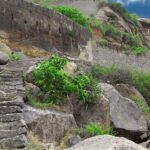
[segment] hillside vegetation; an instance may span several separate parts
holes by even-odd
[[[125,22],[130,25],[131,31],[122,30],[122,27],[114,22],[116,21],[111,18],[110,17],[110,21],[106,21],[102,19],[102,20],[97,18],[91,14],[91,16],[87,16],[83,15],[80,9],[66,6],[55,6],[51,7],[50,3],[52,2],[49,0],[42,1],[38,0],[32,0],[32,1],[50,9],[52,9],[59,12],[73,20],[75,22],[89,29],[89,31],[93,33],[93,37],[94,35],[98,46],[114,48],[121,51],[125,51],[128,54],[142,55],[147,53],[149,48],[145,42],[145,39],[140,29],[142,27],[138,24],[140,24],[138,20],[138,16],[134,14],[130,14],[125,8],[124,9],[120,3],[108,3],[104,2],[100,3],[100,10],[104,8],[104,7],[108,7],[114,11],[117,15],[121,16],[124,21]]]

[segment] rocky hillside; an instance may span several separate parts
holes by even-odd
[[[150,45],[150,20],[141,18],[135,15],[131,14],[118,3],[108,3],[97,0],[91,1],[76,0],[72,1],[68,0],[61,1],[37,0],[32,0],[33,3],[17,0],[12,1],[6,0],[0,0],[0,103],[0,149],[5,150],[19,149],[40,150],[109,150],[122,149],[129,150],[146,150],[150,149],[150,96],[149,92],[150,88],[150,51],[149,53]]]

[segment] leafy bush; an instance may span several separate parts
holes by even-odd
[[[57,7],[53,7],[52,9],[57,11],[68,17],[74,21],[80,24],[81,25],[86,26],[87,28],[88,24],[88,17],[84,16],[80,10],[81,9],[71,7],[63,6],[59,6]]]
[[[113,128],[109,127],[110,128],[105,128],[102,126],[94,122],[92,122],[86,125],[82,128],[78,128],[77,131],[78,133],[82,135],[82,133],[86,133],[88,136],[92,137],[93,136],[100,135],[104,135],[108,134],[111,135],[115,135],[115,131],[114,133]]]
[[[40,87],[43,92],[49,95],[47,100],[45,100],[46,103],[61,104],[64,102],[68,95],[69,95],[72,93],[73,93],[77,94],[78,98],[84,103],[93,102],[100,96],[100,89],[94,81],[93,79],[88,76],[84,74],[81,74],[77,76],[72,76],[68,74],[63,71],[63,67],[67,64],[67,60],[65,58],[54,55],[50,58],[50,59],[45,61],[40,64],[39,65],[37,69],[33,72],[33,75],[34,81],[38,87]]]
[[[130,52],[137,55],[142,55],[147,53],[148,51],[148,49],[146,47],[142,46],[133,46],[132,48],[131,46]]]

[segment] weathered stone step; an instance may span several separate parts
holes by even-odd
[[[17,106],[0,106],[0,114],[4,114],[13,113],[22,113],[23,112],[22,108],[21,108]]]
[[[0,122],[10,122],[17,121],[22,119],[22,115],[19,113],[12,113],[14,114],[10,113],[12,114],[0,114]]]
[[[12,138],[19,135],[26,134],[27,130],[25,127],[21,127],[21,128],[16,129],[18,130],[0,130],[0,140],[3,139],[8,138]]]
[[[4,139],[0,140],[0,149],[3,150],[7,150],[5,149],[10,150],[14,150],[26,147],[27,143],[27,139],[26,139],[25,135],[21,135],[11,138]]]
[[[7,99],[8,101],[1,101],[1,100],[5,100],[5,98],[3,99],[0,98],[0,106],[19,106],[21,108],[23,107],[23,100],[18,98],[19,99],[11,100],[10,98],[9,99]],[[10,101],[9,101],[10,100]]]
[[[0,122],[0,130],[15,130],[22,127],[26,127],[26,124],[24,120],[18,120],[20,121],[8,122],[9,123],[5,122]]]

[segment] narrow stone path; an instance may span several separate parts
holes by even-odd
[[[23,86],[23,79],[22,81],[23,74],[29,67],[35,64],[40,60],[38,59],[24,58],[23,60],[19,61],[13,61],[4,66],[0,66],[0,150],[8,150],[25,149],[25,148],[27,144],[26,134],[27,130],[25,120],[24,122],[22,114],[23,110],[23,97],[25,93],[25,90]]]

